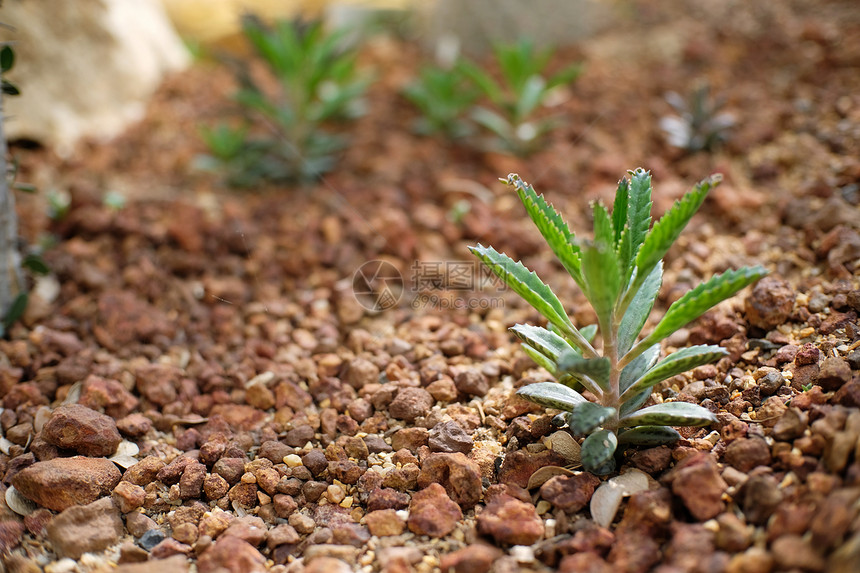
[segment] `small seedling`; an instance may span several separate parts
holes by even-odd
[[[619,182],[612,212],[599,202],[593,203],[594,235],[592,240],[577,239],[559,213],[514,173],[505,181],[515,188],[528,213],[554,253],[588,299],[597,317],[597,324],[577,329],[551,288],[525,266],[490,247],[478,245],[469,249],[513,290],[548,320],[548,328],[518,323],[511,329],[522,340],[525,353],[557,378],[557,382],[534,383],[519,389],[518,394],[540,405],[563,411],[553,419],[557,426],[566,426],[573,435],[586,437],[581,446],[582,467],[596,475],[613,472],[618,445],[657,445],[675,442],[681,435],[671,426],[705,426],[717,420],[709,410],[687,402],[663,402],[640,410],[659,382],[727,355],[727,350],[715,345],[701,345],[681,349],[659,361],[662,340],[767,273],[761,266],[726,271],[697,286],[672,304],[648,336],[639,337],[657,298],[663,275],[662,259],[709,193],[721,180],[718,174],[700,182],[651,227],[651,173],[639,168]],[[602,341],[602,356],[592,342],[599,329]],[[581,392],[587,390],[595,401],[588,401]]]
[[[3,76],[14,67],[15,61],[15,56],[14,51],[10,45],[3,45],[0,49],[0,76]],[[3,94],[15,96],[20,94],[20,92],[16,85],[4,78],[0,82],[0,89],[2,89]]]
[[[277,82],[277,90],[265,90],[252,76],[247,65],[235,65],[240,88],[235,97],[247,115],[247,125],[237,128],[221,126],[203,133],[213,155],[211,159],[226,172],[231,183],[248,186],[263,180],[276,181],[314,180],[333,167],[337,153],[345,147],[345,138],[331,130],[333,123],[358,117],[364,110],[362,97],[370,78],[357,74],[355,50],[347,48],[343,31],[327,32],[321,22],[281,21],[270,27],[251,15],[243,19],[243,31],[252,47]]]
[[[422,114],[415,126],[416,132],[423,135],[442,134],[452,139],[461,138],[472,133],[473,127],[464,119],[479,95],[475,88],[457,65],[448,70],[440,67],[425,66],[419,73],[419,77],[404,88],[402,93]]]
[[[458,68],[470,78],[492,105],[493,109],[482,106],[475,107],[471,114],[473,120],[492,134],[491,147],[520,155],[526,155],[537,149],[542,137],[557,126],[558,122],[550,118],[538,119],[533,116],[538,108],[547,102],[549,95],[556,89],[571,83],[581,74],[580,64],[571,65],[548,78],[542,74],[553,54],[553,49],[537,50],[530,40],[524,39],[514,44],[494,46],[494,55],[501,74],[501,82],[472,63],[464,60],[459,63]]]
[[[723,98],[711,98],[709,83],[700,83],[690,94],[686,100],[676,92],[670,92],[665,95],[665,99],[677,112],[678,116],[666,116],[660,119],[660,125],[670,145],[680,148],[692,153],[699,151],[713,151],[728,139],[728,131],[735,123],[735,117],[730,113],[720,111],[725,103]]]

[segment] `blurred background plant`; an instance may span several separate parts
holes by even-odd
[[[337,154],[346,144],[346,135],[333,129],[336,122],[354,119],[364,112],[362,96],[369,84],[369,76],[360,74],[356,67],[356,49],[345,40],[343,31],[326,31],[321,21],[283,20],[269,26],[253,15],[243,18],[243,31],[255,54],[264,64],[275,85],[270,87],[257,79],[246,62],[232,62],[240,88],[235,97],[245,115],[245,124],[238,126],[220,125],[202,130],[201,134],[211,153],[202,162],[203,167],[220,171],[230,185],[248,187],[264,181],[313,181],[333,167]]]
[[[525,37],[513,44],[496,44],[493,49],[494,57],[500,75],[499,80],[473,62],[463,59],[458,64],[458,69],[471,80],[490,105],[480,105],[473,108],[470,117],[490,135],[483,143],[489,150],[509,152],[521,156],[528,155],[541,146],[543,136],[559,126],[559,118],[536,116],[540,107],[547,104],[555,91],[575,81],[581,73],[582,66],[578,63],[569,65],[554,74],[548,76],[543,73],[555,53],[552,48],[538,49],[530,38]]]
[[[730,138],[729,130],[734,126],[736,121],[733,114],[721,110],[725,104],[725,98],[717,96],[712,98],[709,82],[704,81],[698,83],[685,98],[676,92],[669,92],[663,97],[679,115],[665,116],[661,118],[659,124],[664,133],[669,144],[691,153],[702,151],[712,152]]]
[[[401,93],[422,113],[415,123],[415,132],[424,135],[441,134],[452,139],[461,138],[470,135],[474,132],[474,126],[466,119],[469,111],[479,96],[479,92],[459,66],[455,65],[447,67],[427,65],[420,70],[419,76],[405,87]]]

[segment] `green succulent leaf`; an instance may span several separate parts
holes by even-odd
[[[545,200],[544,196],[536,193],[533,187],[524,182],[517,174],[510,174],[506,180],[508,184],[514,186],[519,197],[530,217],[535,224],[557,258],[579,286],[583,288],[581,271],[580,250],[575,241],[575,237],[557,210]]]
[[[525,342],[521,347],[525,354],[529,356],[536,364],[542,367],[555,376],[559,383],[563,384],[577,391],[581,391],[584,387],[579,378],[563,372],[559,372],[555,361],[549,358],[538,350],[534,348]]]
[[[623,393],[658,362],[661,352],[661,348],[659,344],[655,344],[649,348],[635,359],[623,369],[620,376],[619,387],[620,392]]]
[[[715,305],[731,297],[745,287],[755,282],[767,274],[767,270],[759,266],[726,271],[722,274],[715,276],[686,293],[681,298],[671,305],[662,319],[651,334],[637,344],[637,348],[650,346],[657,343],[700,316]],[[635,353],[633,349],[630,354]]]
[[[598,328],[598,324],[592,324],[581,328],[580,332],[585,339],[590,343],[594,341]]]
[[[577,63],[569,66],[568,67],[553,75],[547,82],[547,88],[551,89],[568,84],[574,81],[581,75],[583,68],[581,64]]]
[[[620,417],[624,417],[637,410],[642,407],[642,405],[646,403],[652,392],[648,388],[635,395],[623,403],[619,409]]]
[[[546,96],[546,80],[539,75],[532,75],[526,81],[522,89],[516,102],[515,111],[515,117],[519,119],[523,119],[529,116],[543,100]]]
[[[609,389],[610,362],[608,358],[603,357],[587,359],[576,353],[568,352],[560,357],[557,366],[559,371],[568,373],[580,380],[586,388],[597,395],[601,395]]]
[[[619,422],[619,427],[642,426],[704,426],[717,421],[715,415],[701,406],[684,402],[665,402],[636,411],[621,418]]]
[[[610,246],[614,246],[615,242],[615,232],[612,219],[607,209],[602,203],[595,201],[592,205],[594,228],[594,242],[600,244]]]
[[[642,283],[626,310],[618,330],[618,353],[623,356],[632,346],[644,326],[653,307],[662,284],[663,267],[662,260],[654,268],[651,273]]]
[[[579,329],[580,333],[585,340],[591,344],[594,340],[596,336],[598,330],[598,326],[596,323],[591,325],[587,325]],[[548,326],[551,331],[556,333],[566,339],[566,338],[563,332],[553,325],[549,324]]]
[[[508,286],[529,303],[549,321],[559,326],[570,324],[562,304],[549,286],[544,283],[536,274],[528,269],[520,262],[516,262],[506,255],[498,252],[492,247],[485,247],[479,244],[474,247],[470,247],[470,251],[474,254],[495,274]]]
[[[604,407],[590,402],[586,402],[576,406],[568,418],[570,431],[576,435],[582,435],[590,433],[601,425],[617,413],[615,409],[610,407]]]
[[[721,175],[715,175],[700,182],[689,192],[672,206],[654,226],[645,238],[636,256],[636,268],[643,280],[659,262],[677,239],[681,232],[702,204],[709,191],[718,185],[721,180]]]
[[[629,199],[630,184],[628,178],[624,177],[618,182],[612,213],[612,224],[615,236],[615,242],[617,249],[621,240],[622,234],[627,225],[627,214]]]
[[[600,430],[591,434],[585,439],[581,445],[581,460],[585,470],[602,475],[607,463],[612,460],[618,443],[616,435],[612,432],[608,430]]]
[[[544,407],[567,411],[571,411],[579,404],[588,402],[583,396],[574,390],[564,385],[554,382],[539,382],[524,386],[517,391],[517,394],[527,399]]]
[[[510,328],[519,339],[530,346],[555,363],[559,360],[560,356],[568,352],[575,352],[580,355],[564,338],[554,332],[542,327],[525,324],[517,324]]]
[[[12,69],[14,65],[15,61],[15,56],[14,51],[11,47],[7,45],[3,45],[0,49],[0,73],[5,73]]]
[[[542,367],[555,376],[558,371],[556,363],[541,352],[528,344],[523,344],[522,347],[523,352],[529,356],[537,365]]]
[[[41,255],[31,253],[25,256],[21,262],[21,267],[39,275],[46,275],[50,273],[50,268]]]
[[[728,354],[727,350],[721,347],[713,345],[700,345],[681,349],[664,359],[642,376],[623,393],[621,397],[622,402],[644,390],[649,389],[658,383],[671,377],[701,365],[710,363]]]
[[[647,235],[651,224],[652,192],[651,176],[649,171],[639,168],[629,173],[631,177],[627,194],[628,202],[626,212],[628,237],[620,244],[619,257],[625,271],[625,277],[629,277],[632,271],[634,260]]]
[[[609,325],[611,316],[621,287],[621,279],[616,251],[603,241],[584,245],[581,252],[582,260],[582,271],[585,287],[585,294],[597,314],[598,320],[601,325]]]
[[[30,298],[27,293],[21,292],[16,296],[7,310],[5,315],[0,318],[0,325],[2,325],[4,333],[10,329],[14,324],[18,320],[23,316]]]
[[[672,444],[678,441],[681,437],[679,433],[673,428],[665,426],[640,426],[620,432],[618,436],[619,444],[645,446],[649,447]]]

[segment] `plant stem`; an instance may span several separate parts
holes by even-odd
[[[17,218],[13,193],[8,183],[6,158],[7,154],[7,148],[3,126],[2,92],[0,92],[0,317],[4,316],[22,289],[24,284],[21,266],[21,258],[17,246]]]

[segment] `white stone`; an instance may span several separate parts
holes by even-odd
[[[6,98],[7,116],[6,131],[9,139],[31,139],[54,148],[61,155],[69,154],[77,140],[83,137],[107,139],[119,134],[128,124],[141,118],[148,100],[166,74],[186,67],[191,59],[166,16],[162,6],[157,0],[77,0],[73,2],[59,2],[48,0],[29,0],[25,2],[8,2],[4,4],[2,21],[15,29],[0,31],[3,40],[13,42],[17,63],[7,77],[21,89],[21,96]]]

